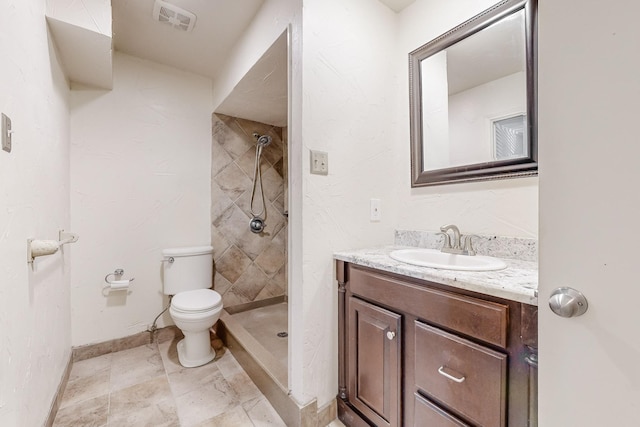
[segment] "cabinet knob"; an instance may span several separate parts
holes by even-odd
[[[588,305],[587,301],[583,294],[576,290],[568,287],[561,287],[553,291],[549,300],[549,305],[552,311],[559,316],[568,318],[582,315],[587,311]]]
[[[395,338],[396,334],[396,333],[392,331],[388,331],[386,334],[386,335],[388,339],[389,340],[393,340]]]

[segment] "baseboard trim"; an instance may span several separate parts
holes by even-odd
[[[317,427],[325,427],[329,425],[333,421],[337,419],[337,402],[335,398],[321,408],[318,409],[318,416]]]
[[[80,346],[72,348],[72,357],[74,362],[96,357],[115,352],[130,349],[155,342],[159,343],[177,338],[182,336],[182,332],[174,324],[166,327],[158,329],[152,333],[148,331],[141,332],[137,334],[126,337],[111,340],[99,343]]]
[[[282,295],[261,300],[244,303],[228,307],[223,307],[226,312],[230,314],[235,314],[253,309],[260,308],[288,301],[285,295]]]
[[[363,417],[348,404],[343,400],[339,398],[336,398],[337,407],[338,413],[338,419],[347,426],[356,427],[369,427],[369,423],[365,422]]]
[[[66,367],[63,373],[59,383],[51,405],[48,417],[45,423],[45,427],[52,427],[56,417],[59,407],[61,401],[69,379],[72,366],[73,366],[73,359],[72,354],[70,354],[67,363]]]

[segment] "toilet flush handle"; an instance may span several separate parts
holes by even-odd
[[[175,259],[174,261],[174,257],[169,257],[165,260],[169,263],[174,263]]]

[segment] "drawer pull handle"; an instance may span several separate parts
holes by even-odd
[[[461,383],[465,380],[465,376],[460,377],[456,377],[444,371],[445,368],[446,367],[442,366],[438,369],[438,373],[453,381],[457,383]]]
[[[388,331],[386,334],[386,336],[388,340],[392,340],[394,339],[396,335],[395,332],[391,331]]]

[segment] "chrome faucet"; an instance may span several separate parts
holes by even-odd
[[[450,224],[440,227],[441,232],[437,234],[442,234],[444,238],[443,246],[441,252],[454,254],[458,254],[472,256],[476,254],[476,253],[472,246],[472,237],[478,237],[474,235],[469,235],[463,236],[456,225]],[[451,241],[450,236],[448,232],[449,230],[453,231],[453,241]]]

